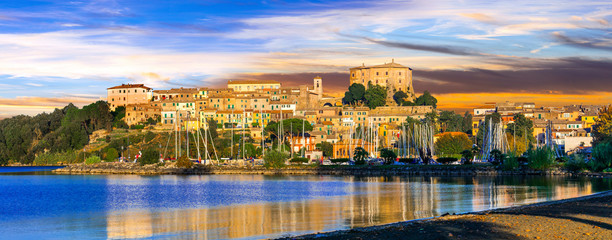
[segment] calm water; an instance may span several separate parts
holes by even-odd
[[[24,174],[2,173],[0,177],[0,238],[17,239],[53,238],[57,239],[108,238],[158,238],[191,239],[246,238],[266,238],[361,227],[436,216],[445,213],[458,213],[517,205],[549,200],[575,197],[612,189],[612,179],[580,179],[541,177],[374,177],[292,176],[281,177],[254,175],[173,176],[85,175]]]

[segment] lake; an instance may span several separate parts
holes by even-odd
[[[462,213],[581,196],[612,189],[612,179],[588,179],[584,178],[508,176],[500,177],[390,177],[224,175],[197,176],[79,175],[56,175],[49,172],[18,172],[0,168],[0,223],[3,239],[76,239],[89,238],[100,239],[113,238],[216,239],[237,238],[254,239],[287,236],[369,226],[432,217],[447,213]],[[29,170],[49,170],[33,168]]]

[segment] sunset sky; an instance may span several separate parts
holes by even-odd
[[[222,86],[230,79],[274,79],[290,85],[309,84],[316,75],[323,77],[325,93],[339,95],[348,87],[348,68],[362,65],[378,65],[393,60],[413,69],[414,87],[417,93],[428,90],[438,98],[440,107],[462,109],[480,105],[485,102],[528,101],[540,105],[587,104],[610,104],[612,100],[612,3],[608,1],[391,1],[234,1],[213,0],[203,1],[112,0],[84,1],[21,0],[17,1],[0,1],[0,118],[20,114],[34,114],[72,103],[80,106],[106,97],[106,88],[123,83],[143,83],[155,89]]]

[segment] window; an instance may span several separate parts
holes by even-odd
[[[399,76],[401,76],[401,72],[399,72]]]
[[[376,76],[380,75],[379,74],[379,72],[376,72]]]
[[[388,72],[386,72],[385,75],[388,75]]]

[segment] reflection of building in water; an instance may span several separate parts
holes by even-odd
[[[347,177],[343,179],[350,183],[345,190],[353,195],[298,201],[240,205],[203,209],[185,209],[157,212],[122,212],[110,213],[107,219],[108,238],[126,238],[160,236],[174,236],[179,233],[181,238],[206,239],[229,238],[238,238],[264,236],[268,237],[311,232],[319,232],[337,229],[376,225],[435,216],[448,212],[464,212],[489,208],[497,208],[511,205],[517,202],[525,202],[548,195],[555,199],[572,197],[589,193],[591,186],[566,183],[553,185],[544,188],[523,186],[530,183],[508,183],[490,178],[386,177]],[[232,176],[225,180],[262,180],[264,176]],[[329,177],[320,177],[324,182]]]

